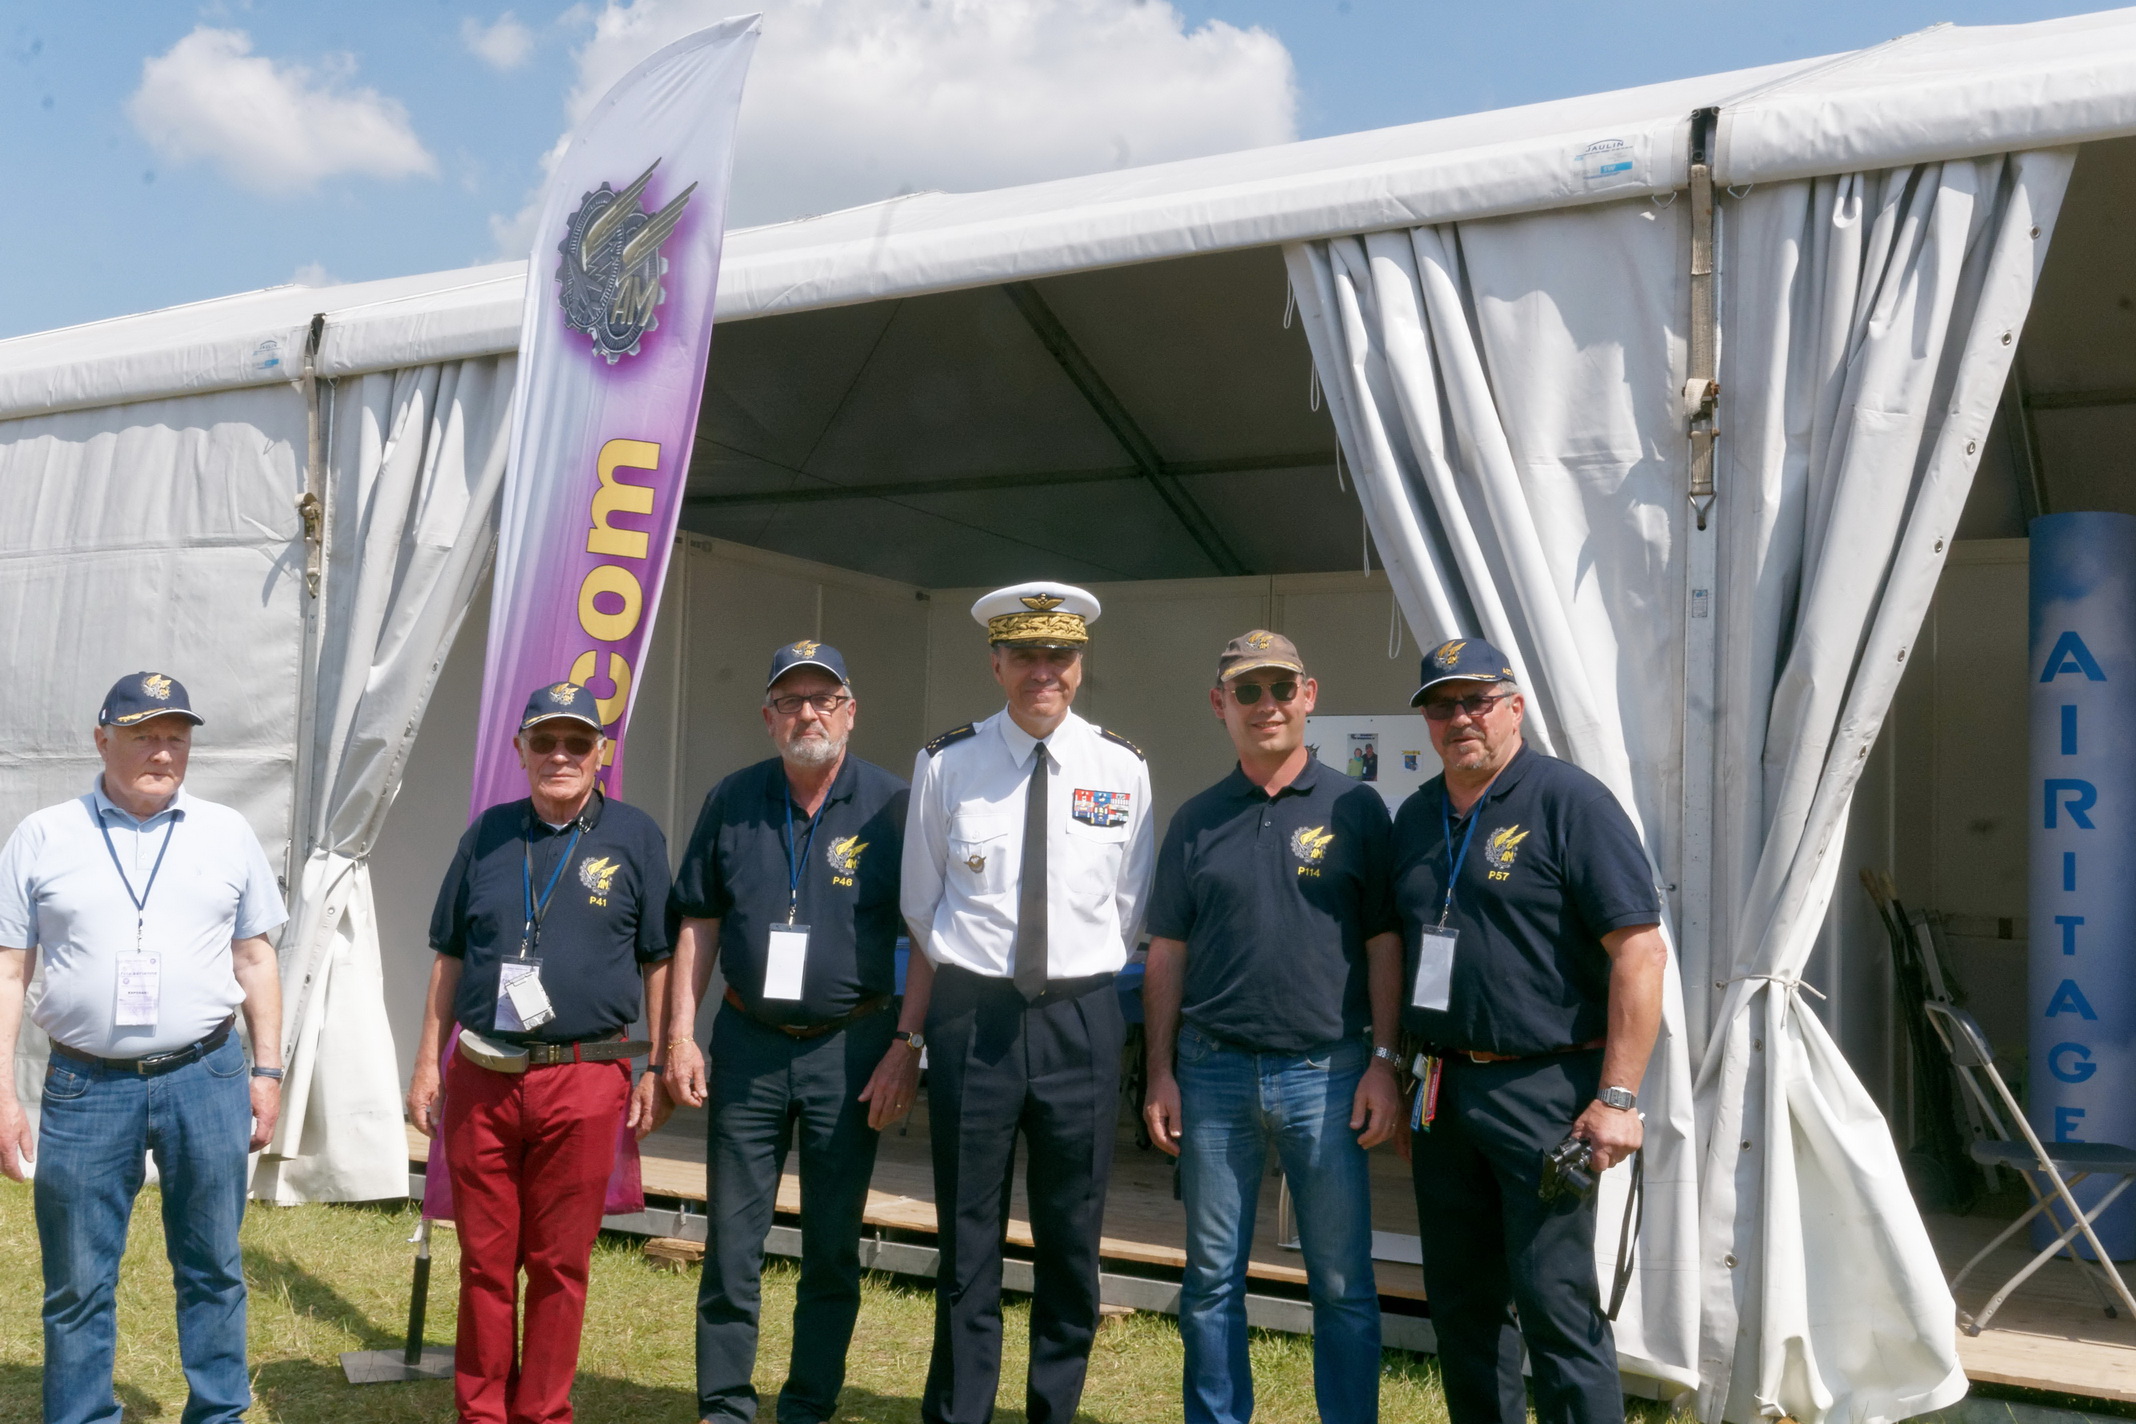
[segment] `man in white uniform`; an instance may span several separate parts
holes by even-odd
[[[934,1349],[921,1414],[931,1424],[982,1424],[991,1418],[999,1382],[1001,1247],[1017,1134],[1029,1144],[1027,1180],[1035,1259],[1026,1411],[1031,1424],[1068,1424],[1080,1399],[1099,1312],[1097,1249],[1115,1131],[1124,1022],[1112,980],[1137,940],[1154,857],[1147,770],[1138,748],[1072,713],[1097,599],[1066,584],[1032,583],[986,595],[971,610],[988,631],[992,671],[1008,698],[1003,712],[936,737],[916,760],[903,862],[902,911],[916,947],[900,1027],[909,1034],[924,1024],[940,1244]]]
[[[246,1356],[246,1297],[238,1238],[248,1188],[247,1154],[269,1141],[279,1110],[281,1008],[276,957],[267,936],[287,918],[274,875],[251,828],[237,811],[183,791],[195,715],[183,685],[157,672],[125,676],[108,692],[93,735],[105,769],[87,794],[25,817],[0,852],[0,1063],[12,1063],[26,988],[41,956],[45,980],[34,1018],[52,1041],[35,1142],[8,1072],[0,1072],[0,1169],[20,1181],[36,1159],[34,1206],[44,1271],[43,1417],[52,1424],[119,1424],[122,1410],[114,1398],[115,1291],[131,1213],[151,1152],[158,1166],[166,1246],[175,1279],[179,1351],[190,1390],[182,1424],[223,1424],[240,1419],[251,1402]],[[256,1065],[249,1071],[234,1025],[243,1011]]]

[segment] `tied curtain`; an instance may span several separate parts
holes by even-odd
[[[1641,828],[1663,892],[1664,929],[1675,944],[1687,878],[1706,877],[1712,929],[1677,950],[1661,1039],[1641,1093],[1647,1117],[1647,1205],[1636,1281],[1616,1327],[1625,1369],[1695,1389],[1706,1420],[1905,1418],[1963,1394],[1950,1298],[1881,1115],[1797,989],[1833,893],[1848,804],[1929,601],[1989,429],[2074,156],[2065,148],[1758,186],[1720,201],[1721,434],[1717,502],[1702,534],[1689,507],[1684,408],[1690,203],[1635,201],[1307,243],[1288,249],[1292,283],[1371,531],[1418,642],[1479,633],[1507,649],[1530,696],[1529,738],[1605,781]],[[1606,1177],[1597,1254],[1606,1281],[1624,1192],[1622,1169]],[[1693,687],[1711,679],[1711,765],[1684,726]],[[1712,617],[1712,664],[1685,664],[1690,617]]]
[[[436,678],[488,564],[503,477],[516,357],[502,355],[343,378],[323,401],[328,458],[325,569],[314,630],[317,650],[310,719],[298,735],[299,793],[292,829],[298,873],[281,948],[286,1062],[282,1119],[254,1175],[254,1195],[279,1202],[400,1198],[409,1190],[401,1084],[385,1007],[380,946],[367,862],[394,799]]]

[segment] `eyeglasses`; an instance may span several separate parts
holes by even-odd
[[[1463,713],[1473,719],[1481,719],[1494,705],[1516,694],[1477,694],[1458,699],[1452,698],[1429,700],[1422,705],[1425,718],[1435,722],[1448,722],[1458,713]]]
[[[597,744],[598,738],[582,733],[559,736],[554,733],[536,732],[526,736],[525,743],[531,754],[544,757],[553,754],[560,745],[574,758],[582,758],[590,754]]]
[[[1291,679],[1268,684],[1245,682],[1230,684],[1230,690],[1240,705],[1249,706],[1259,703],[1264,689],[1278,704],[1288,704],[1294,700],[1299,690],[1299,684]]]
[[[768,699],[767,705],[779,716],[788,717],[798,714],[804,704],[810,706],[821,716],[828,716],[835,713],[853,700],[849,694],[827,692],[809,695],[784,695]]]

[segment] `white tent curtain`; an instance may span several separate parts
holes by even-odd
[[[1480,633],[1507,651],[1530,698],[1530,741],[1581,765],[1609,785],[1639,826],[1658,864],[1673,860],[1678,818],[1681,573],[1671,531],[1685,476],[1676,443],[1663,438],[1681,381],[1676,292],[1681,210],[1640,201],[1527,217],[1381,233],[1290,248],[1292,284],[1375,541],[1418,643]],[[1662,1036],[1640,1094],[1647,1117],[1646,1209],[1639,1246],[1640,1271],[1616,1327],[1624,1367],[1687,1388],[1696,1383],[1697,1263],[1691,1064],[1681,994],[1671,975]],[[1608,1175],[1597,1253],[1613,1259],[1626,1173]]]
[[[1713,825],[1683,825],[1685,562],[1691,527],[1682,408],[1687,204],[1626,203],[1306,244],[1289,250],[1294,288],[1373,534],[1420,642],[1467,631],[1505,642],[1537,703],[1538,740],[1608,782],[1641,825],[1663,882],[1673,888],[1703,858],[1684,855],[1686,836],[1712,847],[1715,963],[1729,968],[1711,1036],[1692,1044],[1678,992],[1649,1081],[1650,1202],[1638,1291],[1617,1328],[1626,1368],[1699,1387],[1705,1418],[1896,1419],[1938,1407],[1961,1395],[1950,1300],[1881,1116],[1795,988],[1830,899],[1847,804],[1926,607],[1984,440],[2071,163],[2068,150],[1771,185],[1723,203],[1724,449],[1713,616],[1719,621]],[[1690,988],[1707,1007],[1706,965]]]
[[[293,827],[302,865],[281,950],[288,1063],[283,1118],[254,1178],[254,1195],[277,1201],[364,1200],[405,1195],[408,1177],[399,1074],[385,1008],[379,939],[368,865],[441,667],[488,563],[504,470],[515,357],[491,356],[343,379],[326,399],[329,512],[316,679],[297,753],[305,762]]]
[[[1722,995],[1699,1075],[1704,1257],[1743,1265],[1707,1273],[1702,1334],[1703,1407],[1707,1417],[1900,1418],[1942,1406],[1963,1394],[1949,1295],[1882,1117],[1797,988],[1831,899],[1849,802],[1927,609],[1993,419],[2075,154],[2059,149],[1777,184],[1748,193],[1729,213],[1721,378],[1729,409],[1720,509],[1714,902]]]

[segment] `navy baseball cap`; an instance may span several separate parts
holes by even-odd
[[[801,667],[815,667],[829,674],[843,685],[850,682],[842,656],[835,648],[815,640],[804,639],[779,648],[773,655],[766,685],[766,691],[788,672]]]
[[[1430,688],[1444,682],[1462,680],[1490,683],[1513,681],[1515,676],[1509,658],[1486,640],[1476,639],[1450,639],[1427,653],[1422,660],[1420,676],[1421,684],[1411,699],[1411,707],[1420,706]]]
[[[518,730],[524,731],[538,723],[553,720],[568,720],[581,722],[599,733],[602,728],[596,699],[585,687],[569,682],[559,682],[535,690],[529,697]]]
[[[135,725],[163,715],[183,716],[196,726],[205,721],[190,708],[188,693],[183,685],[165,674],[145,671],[123,676],[109,689],[97,717],[97,725],[122,727]]]

